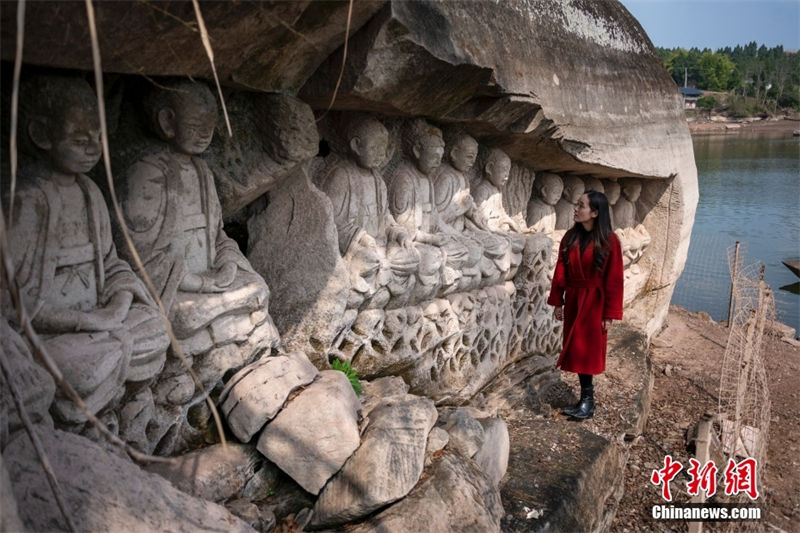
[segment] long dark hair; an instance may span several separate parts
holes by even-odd
[[[612,232],[608,200],[604,193],[593,190],[588,190],[584,192],[588,197],[591,211],[597,211],[598,215],[595,219],[592,230],[587,232],[581,223],[577,222],[566,233],[563,238],[563,249],[562,256],[565,266],[569,264],[569,251],[574,244],[580,243],[582,251],[591,239],[594,246],[594,266],[598,271],[602,271],[604,262],[608,254],[609,237]]]

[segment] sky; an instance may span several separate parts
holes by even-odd
[[[744,45],[754,41],[769,48],[782,44],[786,51],[800,49],[800,0],[619,0],[642,26],[655,46],[670,48],[682,47],[688,49],[694,47],[701,49],[708,48],[715,50],[728,46]]]

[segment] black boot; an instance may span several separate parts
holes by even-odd
[[[581,406],[587,393],[587,389],[592,389],[593,385],[584,386],[583,384],[581,387],[581,392],[579,401],[573,406],[564,408],[561,413],[568,416],[571,416],[580,409]]]
[[[573,418],[581,420],[593,418],[595,410],[595,404],[593,394],[593,386],[591,385],[587,387],[582,387],[581,392],[581,399],[577,406],[568,413],[564,412]]]

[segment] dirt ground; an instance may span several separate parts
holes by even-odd
[[[662,531],[688,531],[687,522],[656,522],[650,517],[651,505],[662,503],[659,489],[649,481],[652,470],[663,467],[664,455],[669,454],[686,467],[671,484],[674,502],[686,502],[689,498],[686,489],[688,459],[686,432],[707,412],[714,413],[718,407],[719,379],[728,332],[724,324],[715,323],[704,313],[691,313],[674,305],[670,310],[665,329],[654,339],[650,350],[654,379],[650,412],[644,434],[626,445],[630,454],[625,470],[625,491],[610,529],[615,532]],[[764,474],[758,501],[763,509],[762,521],[755,526],[755,531],[800,532],[800,348],[769,335],[766,339],[764,355],[770,389],[771,411],[767,465],[758,465]],[[743,530],[743,523],[717,522],[706,526],[704,530],[722,531],[724,525],[731,524],[733,531]]]

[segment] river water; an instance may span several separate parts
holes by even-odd
[[[671,302],[693,311],[707,311],[716,321],[727,319],[730,290],[730,278],[726,250],[737,241],[741,242],[741,252],[746,254],[745,264],[762,263],[765,267],[765,279],[774,291],[778,319],[800,332],[800,296],[790,290],[797,291],[799,279],[780,262],[785,258],[800,258],[800,139],[783,132],[770,134],[721,134],[692,136],[698,175],[699,199],[686,266],[678,282]]]

